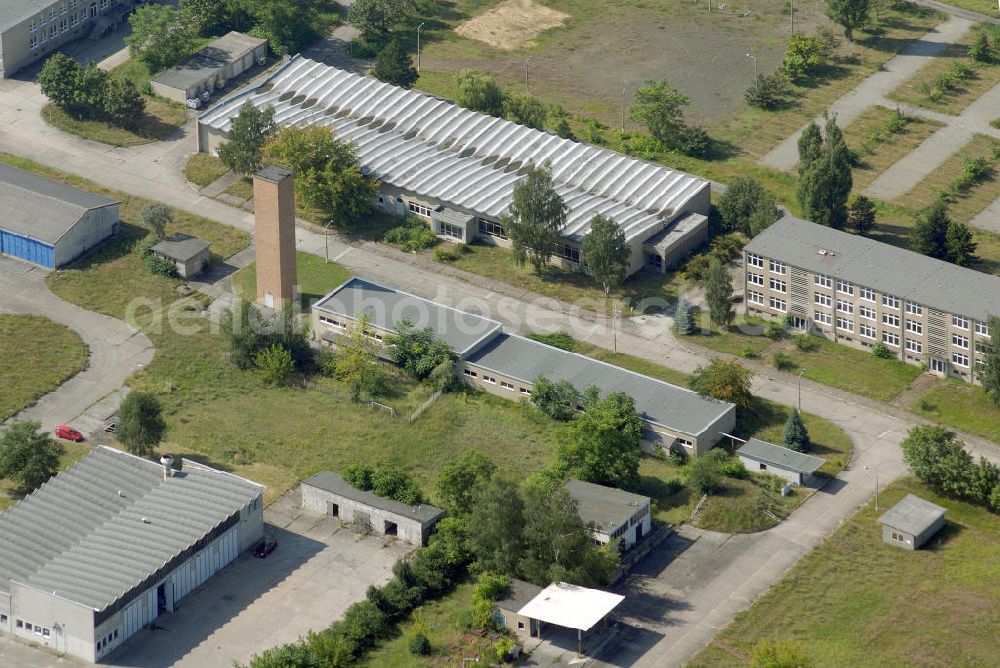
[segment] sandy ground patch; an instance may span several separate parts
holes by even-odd
[[[561,26],[570,15],[541,5],[532,0],[506,0],[497,6],[457,26],[454,31],[460,36],[482,42],[495,48],[506,50],[516,49],[546,30]]]

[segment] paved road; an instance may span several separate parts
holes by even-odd
[[[118,391],[129,374],[152,359],[154,350],[149,340],[135,329],[121,321],[83,309],[62,300],[51,293],[44,282],[46,271],[12,258],[0,257],[0,312],[41,315],[70,328],[80,335],[89,348],[88,367],[55,390],[44,396],[33,406],[24,410],[13,419],[40,420],[44,429],[49,430],[62,423],[72,423],[85,432],[97,425],[80,423],[76,419],[106,397]]]
[[[900,84],[909,78],[967,32],[972,24],[970,20],[953,16],[910,44],[887,62],[881,70],[869,76],[855,88],[830,105],[829,112],[837,114],[839,126],[845,127],[872,105],[882,104],[885,97]],[[760,159],[760,164],[784,171],[792,170],[798,162],[797,143],[805,125]]]
[[[916,4],[921,5],[955,16],[967,19],[976,22],[986,22],[996,24],[1000,24],[1000,10],[988,16],[988,15],[958,7],[935,0],[914,0]]]
[[[679,603],[685,610],[665,613],[668,626],[658,631],[635,631],[644,647],[634,646],[638,666],[678,663],[709,641],[716,630],[784,573],[807,551],[874,494],[875,480],[863,467],[877,471],[884,482],[904,473],[897,443],[917,417],[807,381],[802,381],[802,409],[834,421],[848,433],[855,445],[855,456],[837,488],[812,497],[779,527],[755,536],[735,538],[718,553],[719,573],[714,577],[683,579],[683,561],[665,576],[668,582],[676,570],[688,587]],[[351,246],[332,240],[331,256],[358,274],[394,285],[465,309],[491,315],[515,331],[550,331],[565,329],[581,339],[686,371],[706,362],[711,353],[678,344],[670,333],[669,320],[658,315],[628,319],[614,332],[607,321],[577,307],[462,273],[452,268],[375,245]],[[195,147],[189,129],[176,141],[128,150],[114,149],[86,142],[40,127],[30,111],[38,106],[30,90],[6,89],[0,81],[0,148],[120,189],[156,199],[249,231],[253,226],[249,214],[197,195],[176,176],[181,158]],[[795,405],[797,394],[795,378],[760,366],[754,389],[759,396],[787,405]],[[296,232],[299,249],[323,255],[323,237],[301,226]],[[997,446],[978,439],[970,439],[975,452],[996,456]]]

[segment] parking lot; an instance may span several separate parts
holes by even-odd
[[[130,642],[103,662],[109,665],[148,668],[179,666],[194,668],[214,668],[247,662],[252,655],[273,646],[293,641],[310,631],[325,628],[352,603],[363,598],[368,585],[388,581],[393,564],[413,547],[400,543],[386,543],[381,537],[362,537],[343,527],[336,519],[299,508],[299,493],[297,487],[265,510],[265,532],[278,540],[278,547],[267,559],[257,559],[247,552],[180,602],[177,611],[160,616],[151,627],[140,631]],[[87,665],[72,659],[62,658],[6,637],[0,640],[0,665],[36,668]]]

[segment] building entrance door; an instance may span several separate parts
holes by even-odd
[[[937,373],[946,373],[946,363],[942,360],[931,358],[929,361],[929,365],[930,371]]]

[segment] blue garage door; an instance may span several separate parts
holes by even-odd
[[[49,268],[55,268],[55,256],[53,246],[0,229],[0,253],[19,258]]]

